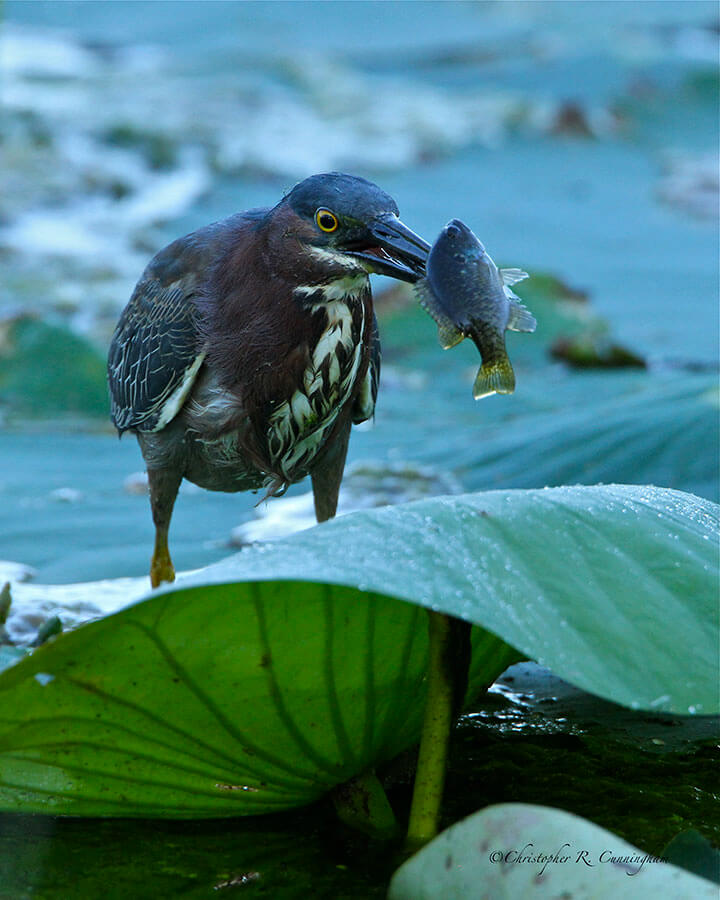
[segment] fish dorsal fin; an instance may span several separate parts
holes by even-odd
[[[499,270],[504,285],[510,286],[529,277],[527,273],[518,268],[504,268]]]
[[[449,349],[463,340],[464,336],[457,328],[438,303],[431,289],[424,279],[415,284],[414,288],[420,304],[432,317],[438,325],[438,338],[443,349]]]
[[[510,299],[510,314],[507,326],[507,329],[520,332],[534,332],[536,328],[537,323],[535,318],[525,306],[518,299]]]
[[[413,287],[421,307],[433,317],[438,324],[447,317],[440,306],[437,302],[431,289],[424,279],[415,283]]]

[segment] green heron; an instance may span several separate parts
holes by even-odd
[[[380,369],[380,346],[368,275],[375,272],[413,283],[422,275],[430,246],[400,221],[394,200],[373,183],[345,173],[315,175],[297,184],[275,207],[249,210],[203,228],[173,242],[150,261],[120,319],[110,345],[108,369],[113,421],[119,432],[135,431],[147,466],[151,506],[156,535],[150,573],[152,586],[175,579],[167,539],[173,507],[183,477],[206,489],[232,492],[265,488],[270,497],[310,474],[317,521],[324,521],[335,514],[351,426],[373,416]]]

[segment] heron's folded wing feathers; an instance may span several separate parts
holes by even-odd
[[[198,278],[194,272],[186,272],[167,285],[150,265],[139,283],[121,317],[111,342],[108,363],[108,375],[112,418],[119,431],[130,429],[153,431],[163,427],[176,414],[190,389],[202,361],[198,338],[197,311],[194,301]]]
[[[377,318],[373,312],[373,320],[371,336],[370,357],[367,372],[362,386],[355,399],[352,412],[354,424],[359,424],[373,417],[378,393],[381,364],[381,346]]]

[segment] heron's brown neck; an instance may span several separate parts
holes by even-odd
[[[291,397],[301,380],[318,344],[337,318],[349,318],[358,341],[363,320],[369,320],[359,308],[371,305],[369,283],[366,272],[358,270],[352,272],[320,254],[307,253],[307,243],[301,243],[296,217],[290,217],[287,222],[276,212],[270,224],[267,218],[259,223],[244,223],[209,278],[201,301],[203,345],[208,365],[216,373],[220,386],[239,395],[243,402],[253,407],[279,397]]]

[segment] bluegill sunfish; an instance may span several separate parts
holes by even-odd
[[[445,227],[433,245],[426,264],[426,276],[415,284],[420,303],[438,324],[440,344],[447,350],[467,337],[472,339],[480,352],[482,363],[473,387],[473,395],[476,400],[495,393],[513,393],[515,386],[515,376],[505,348],[505,330],[532,332],[536,327],[536,320],[509,287],[529,276],[520,269],[499,269],[471,230],[461,220],[453,219]]]

